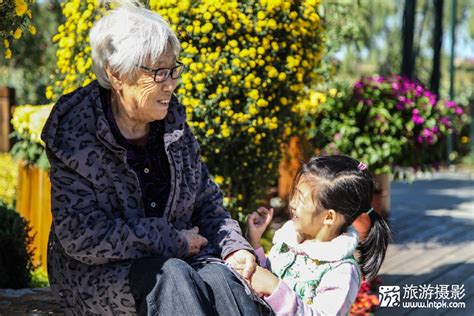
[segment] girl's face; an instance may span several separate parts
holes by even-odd
[[[301,179],[296,188],[295,193],[289,204],[293,222],[294,222],[294,226],[300,240],[315,239],[320,230],[323,225],[323,220],[324,212],[317,212],[316,207],[313,201],[312,195],[314,188],[308,185],[304,179]]]

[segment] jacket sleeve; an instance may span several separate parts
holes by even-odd
[[[271,269],[270,268],[267,262],[267,258],[265,255],[265,253],[263,247],[259,247],[254,250],[257,257],[259,261],[260,265],[261,266],[267,269]]]
[[[51,166],[50,173],[53,223],[52,228],[66,254],[77,260],[87,264],[99,264],[130,259],[136,259],[153,255],[160,256],[182,258],[187,254],[187,244],[184,234],[174,228],[163,219],[153,218],[136,218],[127,220],[117,217],[112,217],[110,213],[98,207],[94,187],[90,182],[66,166],[53,155],[48,153]]]
[[[194,141],[194,147],[197,148],[196,153],[196,166],[200,168],[200,178],[193,215],[193,222],[199,227],[200,233],[208,239],[217,249],[220,253],[223,259],[233,252],[244,249],[254,253],[253,249],[246,239],[242,235],[241,230],[237,221],[232,219],[229,212],[223,206],[223,194],[217,186],[211,179],[206,165],[202,162],[198,145],[188,126],[186,125],[187,132],[190,133]]]
[[[277,315],[348,315],[357,295],[360,285],[359,274],[355,266],[351,264],[345,263],[326,273],[323,277],[317,289],[316,294],[311,303],[303,302],[293,290],[291,290],[281,279],[276,291],[269,296],[265,297],[265,301],[270,305]]]

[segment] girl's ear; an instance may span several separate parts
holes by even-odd
[[[332,209],[330,209],[325,212],[325,213],[323,221],[323,224],[328,225],[332,225],[336,223],[337,216],[338,216],[337,212]]]
[[[117,73],[113,73],[111,69],[108,67],[106,67],[106,70],[108,77],[113,89],[116,90],[122,90],[123,81],[120,79]]]

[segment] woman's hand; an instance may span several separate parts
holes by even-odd
[[[270,223],[273,217],[273,207],[269,210],[264,207],[259,207],[257,211],[252,213],[248,215],[247,222],[247,231],[246,235],[249,242],[254,249],[261,247],[261,237]]]
[[[204,246],[207,245],[208,241],[206,238],[201,235],[197,234],[199,233],[199,228],[195,226],[192,229],[184,231],[185,237],[187,241],[188,245],[188,256],[191,256],[199,253],[200,249]]]
[[[259,266],[258,265],[255,272],[252,276],[250,284],[254,290],[260,297],[264,296],[268,296],[272,294],[277,288],[280,281],[275,275],[268,270]]]
[[[256,267],[257,267],[256,260],[255,256],[250,252],[242,249],[243,250],[238,250],[228,255],[225,259],[226,263],[230,264],[233,269],[237,272],[248,282],[250,282],[250,279],[255,271]]]

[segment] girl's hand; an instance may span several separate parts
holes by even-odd
[[[269,210],[264,207],[259,207],[257,211],[252,213],[248,215],[247,222],[247,233],[246,231],[247,238],[254,249],[261,247],[261,243],[260,241],[261,237],[273,218],[273,207]]]
[[[264,296],[268,296],[272,294],[277,288],[280,281],[275,275],[268,270],[257,265],[255,273],[252,276],[250,284],[253,289],[260,297]]]

